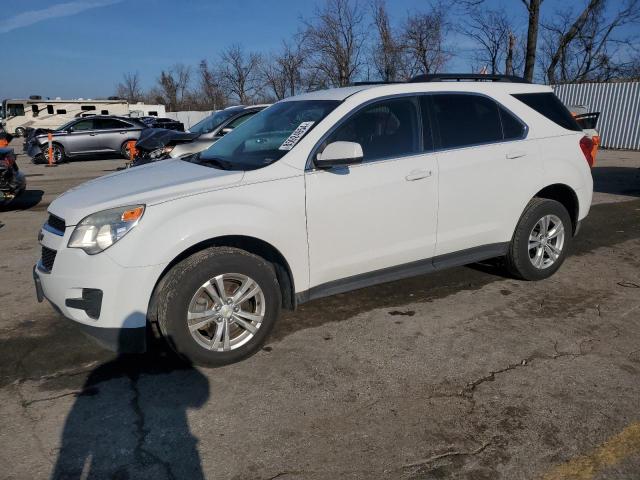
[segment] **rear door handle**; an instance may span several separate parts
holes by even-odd
[[[91,133],[88,135],[92,136],[96,136],[98,134],[96,133]]]
[[[422,179],[427,178],[432,176],[432,170],[414,170],[404,177],[408,181],[413,181]]]
[[[508,159],[512,159],[524,157],[528,154],[524,151],[516,150],[512,151],[510,151],[506,154],[506,158]]]

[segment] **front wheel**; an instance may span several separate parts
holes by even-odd
[[[192,363],[210,366],[218,366],[238,361],[252,355],[262,346],[279,315],[281,304],[281,294],[273,266],[260,257],[236,248],[218,247],[198,252],[174,266],[161,283],[155,294],[154,300],[157,310],[157,321],[163,335],[173,349]]]
[[[557,201],[543,198],[534,198],[528,205],[519,221],[513,236],[506,259],[507,268],[514,276],[526,280],[541,280],[549,277],[556,272],[564,261],[571,243],[573,230],[571,219],[565,207]]]
[[[64,150],[63,146],[53,142],[52,147],[53,159],[53,163],[62,163],[66,158],[65,150]],[[45,144],[42,148],[42,155],[45,161],[44,163],[49,163],[49,151],[48,144]]]

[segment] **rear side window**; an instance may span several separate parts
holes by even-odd
[[[332,134],[326,143],[341,141],[357,142],[362,146],[365,162],[414,154],[420,152],[420,141],[417,99],[412,97],[399,98],[380,101],[364,108],[348,119]]]
[[[457,94],[439,94],[431,95],[434,115],[439,128],[440,148],[456,148],[479,144],[503,141],[503,134],[500,116],[497,104],[491,99],[479,95]]]
[[[513,96],[528,106],[563,128],[574,131],[580,131],[582,130],[568,110],[556,96],[554,93],[548,92],[539,93],[515,94]]]

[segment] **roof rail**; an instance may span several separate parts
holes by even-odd
[[[453,81],[476,81],[499,82],[522,83],[530,83],[530,82],[521,77],[512,75],[492,74],[455,73],[441,73],[437,74],[429,74],[419,75],[409,80],[409,83],[426,82]]]
[[[358,82],[353,82],[348,86],[358,86],[377,85],[398,84],[404,82],[396,81],[356,81]]]

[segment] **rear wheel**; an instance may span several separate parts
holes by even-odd
[[[175,266],[162,281],[155,295],[154,302],[157,307],[157,318],[161,333],[176,352],[195,364],[218,366],[238,361],[255,353],[264,343],[280,312],[281,296],[275,272],[271,264],[259,257],[239,249],[223,247],[217,247],[198,252]]]
[[[26,132],[25,128],[21,127],[17,127],[15,130],[15,135],[19,137],[24,137]]]
[[[506,259],[507,268],[516,277],[527,280],[539,280],[550,277],[558,270],[565,259],[572,240],[572,224],[571,219],[565,207],[557,201],[543,198],[534,198],[527,206],[515,230]]]

